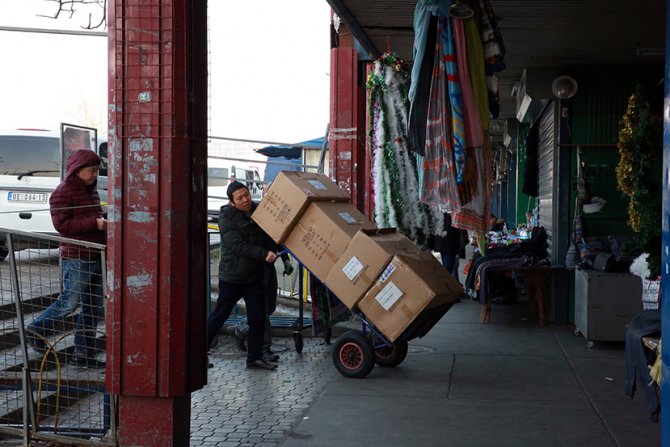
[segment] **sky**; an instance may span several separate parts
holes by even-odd
[[[209,113],[209,131],[211,136],[291,143],[323,136],[328,122],[330,53],[329,42],[330,9],[325,0],[259,0],[251,1],[209,0],[209,78],[210,90]],[[100,134],[106,134],[107,106],[107,37],[61,35],[0,30],[0,129],[27,128],[59,129],[60,123],[83,124],[99,128]],[[56,20],[39,15],[53,16],[56,3],[45,0],[0,0],[0,27],[19,27],[81,30],[87,23],[89,14],[97,21],[101,10],[80,8],[71,18],[67,14]]]

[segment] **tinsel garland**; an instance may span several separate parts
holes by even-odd
[[[616,169],[618,187],[629,199],[628,211],[629,217],[628,224],[636,234],[636,239],[640,248],[649,253],[648,261],[652,278],[660,274],[661,250],[661,205],[662,195],[660,185],[661,180],[662,134],[662,121],[659,115],[654,114],[651,104],[646,93],[642,87],[638,86],[635,93],[630,96],[626,112],[622,118],[617,146],[620,154],[620,161]]]
[[[409,150],[407,140],[409,71],[404,61],[395,54],[385,53],[375,62],[373,71],[368,77],[366,84],[370,97],[370,132],[373,186],[375,209],[375,223],[381,227],[394,227],[420,244],[425,244],[427,235],[431,232],[427,209],[419,200],[418,170],[414,156]]]

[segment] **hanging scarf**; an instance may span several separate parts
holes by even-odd
[[[423,179],[421,193],[421,200],[430,205],[449,212],[456,212],[460,210],[461,203],[458,193],[451,127],[452,117],[446,88],[447,82],[447,75],[443,52],[444,41],[438,38],[436,42],[435,57],[431,81],[426,130],[425,152],[422,165]],[[438,26],[438,33],[441,26],[441,20]]]

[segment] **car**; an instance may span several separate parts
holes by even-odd
[[[49,207],[49,199],[53,191],[60,182],[61,164],[61,156],[60,133],[42,129],[18,129],[12,130],[0,131],[0,228],[53,235],[58,235],[52,223]],[[0,260],[4,260],[8,254],[5,232],[0,231]],[[32,245],[26,241],[17,241],[16,250],[28,248]],[[101,175],[99,184],[106,184],[106,177]]]
[[[243,167],[236,161],[210,157],[208,160],[207,179],[208,211],[208,221],[218,223],[218,217],[221,207],[227,204],[229,201],[226,193],[229,183],[236,180],[245,183],[247,187],[250,191],[254,202],[259,202],[262,198],[263,191],[262,184],[258,170],[253,166]]]

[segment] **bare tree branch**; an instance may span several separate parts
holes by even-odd
[[[55,3],[56,10],[50,15],[38,14],[38,16],[57,19],[63,14],[69,16],[68,19],[73,19],[76,13],[87,14],[87,24],[80,28],[90,30],[101,28],[106,28],[107,0],[43,0],[50,3]],[[90,12],[92,7],[98,13]],[[83,12],[80,7],[84,8]]]

